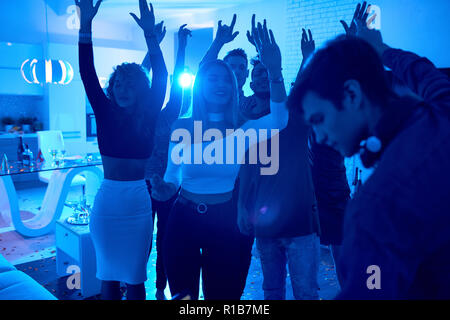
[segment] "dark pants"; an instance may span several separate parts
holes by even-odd
[[[239,245],[240,251],[240,257],[239,261],[240,265],[239,268],[240,272],[241,288],[241,297],[246,285],[246,281],[251,263],[252,251],[253,246],[255,238],[253,236],[249,236],[241,234],[240,247]]]
[[[159,290],[164,290],[166,286],[167,281],[167,277],[165,272],[164,261],[163,241],[168,218],[174,201],[175,201],[176,197],[175,195],[173,198],[163,202],[151,198],[152,203],[152,207],[153,221],[155,220],[155,216],[157,216],[157,225],[156,248],[157,252],[156,267],[156,288]],[[151,194],[151,184],[146,180],[150,196]],[[153,240],[151,243],[149,255],[152,249]]]
[[[249,264],[244,258],[242,244],[250,241],[247,237],[243,236],[239,231],[237,224],[237,211],[235,203],[231,201],[222,204],[208,205],[206,211],[202,213],[206,209],[180,196],[175,202],[169,217],[164,240],[166,271],[172,296],[188,291],[193,299],[198,299],[200,270],[202,274],[203,291],[205,300],[239,300],[245,285]]]

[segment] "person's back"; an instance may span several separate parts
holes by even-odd
[[[272,238],[301,236],[319,231],[318,220],[314,190],[310,166],[308,158],[308,147],[307,138],[310,130],[306,125],[302,125],[294,119],[291,119],[286,129],[279,133],[279,169],[275,175],[260,175],[260,165],[254,165],[254,196],[250,216],[253,221],[256,237],[268,237]]]
[[[394,136],[382,156],[374,173],[362,187],[360,191],[349,204],[345,219],[343,251],[341,251],[344,286],[339,298],[343,299],[352,298],[440,299],[449,297],[450,274],[447,269],[450,262],[450,235],[448,231],[450,206],[450,169],[448,162],[450,151],[450,122],[446,114],[424,103],[414,106],[403,98],[405,113],[411,108],[416,108],[401,132]],[[379,266],[381,274],[381,290],[367,290],[366,281],[370,274],[361,272],[371,265]],[[376,244],[377,250],[371,250],[371,254],[359,254],[369,243]],[[397,105],[398,109],[404,108]]]
[[[286,265],[288,266],[295,299],[318,299],[318,288],[317,277],[319,261],[319,238],[320,228],[310,164],[308,154],[308,137],[311,129],[292,113],[287,128],[272,138],[270,154],[272,158],[271,167],[278,157],[278,171],[272,175],[261,175],[261,169],[265,167],[261,165],[247,165],[246,170],[241,171],[241,177],[244,181],[245,191],[240,194],[239,202],[243,212],[247,212],[248,221],[255,236],[264,278],[263,287],[265,300],[285,299]],[[278,145],[278,151],[273,147]]]

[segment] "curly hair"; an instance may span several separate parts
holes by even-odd
[[[116,102],[114,97],[113,90],[114,84],[116,79],[119,74],[123,75],[126,79],[130,79],[136,87],[138,94],[144,94],[148,88],[149,89],[151,85],[149,76],[147,71],[140,65],[136,63],[123,63],[116,66],[108,81],[108,85],[106,89],[106,96],[110,99],[115,103]]]

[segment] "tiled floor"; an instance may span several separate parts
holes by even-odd
[[[24,238],[10,227],[2,225],[0,220],[0,253],[13,264],[22,266],[23,271],[29,274],[60,299],[80,299],[87,298],[78,293],[69,292],[60,285],[61,281],[57,280],[54,263],[55,251],[55,238],[53,233],[41,237],[31,238]],[[332,259],[327,249],[322,248],[319,275],[320,297],[325,300],[332,299],[338,291],[338,287]],[[244,300],[263,300],[262,282],[263,278],[259,258],[253,256],[243,297]],[[18,189],[20,207],[25,218],[36,212],[44,196],[46,185],[42,185],[31,188]],[[155,290],[156,240],[155,233],[153,248],[148,265],[148,279],[146,283],[147,299],[151,300],[155,299],[156,288]],[[79,190],[72,190],[67,197],[72,200],[79,199]],[[287,299],[293,299],[289,276],[286,283],[287,289]],[[65,208],[62,216],[70,216],[71,208]],[[170,299],[170,292],[166,287],[166,296]]]

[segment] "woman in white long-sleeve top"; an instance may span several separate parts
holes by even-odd
[[[163,179],[153,179],[152,197],[163,200],[173,196],[181,186],[180,193],[172,209],[167,226],[164,243],[166,271],[172,295],[188,292],[193,299],[198,299],[200,269],[202,272],[204,298],[209,300],[240,299],[242,283],[238,251],[241,237],[237,224],[237,214],[236,199],[233,199],[233,191],[241,160],[236,161],[235,155],[244,155],[249,146],[262,141],[261,137],[245,146],[235,148],[233,144],[242,132],[248,129],[269,131],[267,138],[286,127],[289,115],[285,106],[286,94],[281,71],[281,55],[272,33],[264,23],[253,30],[261,60],[268,70],[271,83],[271,113],[257,120],[251,120],[241,125],[237,123],[238,115],[238,93],[235,75],[227,64],[220,60],[208,62],[201,66],[195,80],[192,110],[192,117],[185,119],[178,119],[173,128],[169,151],[168,165]],[[186,134],[194,135],[194,141],[177,143],[177,139]],[[216,129],[206,133],[200,132],[206,142],[196,140],[200,129]],[[210,158],[205,159],[205,154],[211,154]],[[211,135],[216,138],[211,142]]]

